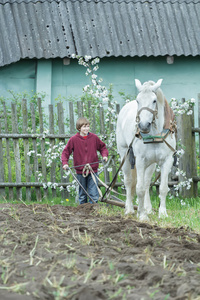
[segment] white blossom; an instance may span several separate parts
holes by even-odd
[[[187,113],[187,115],[192,115],[193,111],[191,110],[190,109]]]
[[[87,92],[90,87],[91,86],[87,85],[82,89],[86,92]]]
[[[91,56],[84,55],[86,56],[84,57],[86,62],[89,62],[87,61],[91,60]]]
[[[30,151],[26,154],[29,156],[30,156],[36,152],[33,150]]]
[[[96,79],[97,77],[97,75],[96,74],[92,74],[92,79]]]

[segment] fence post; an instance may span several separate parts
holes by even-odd
[[[65,134],[64,121],[64,113],[63,106],[61,102],[59,102],[57,106],[58,123],[59,133],[60,134]],[[61,178],[62,182],[67,182],[68,180],[68,178],[64,178],[64,171],[62,167],[62,163],[61,162],[60,168]],[[69,197],[69,193],[66,188],[65,190],[62,191],[62,197],[65,198],[65,197],[67,198]],[[65,139],[59,139],[59,141],[63,141],[61,142],[65,143]]]
[[[38,165],[37,148],[37,138],[33,138],[32,141],[34,153],[34,165],[33,169],[35,178],[35,181],[38,182]],[[36,124],[35,111],[34,104],[32,103],[30,103],[31,117],[31,121],[33,133],[36,133]],[[40,187],[36,187],[35,189],[36,193],[36,197],[38,201],[41,201],[42,196]]]
[[[2,139],[0,139],[0,182],[4,182],[4,163],[3,152],[3,148]],[[3,197],[5,197],[5,188],[0,188],[0,195]],[[1,117],[0,119],[0,134],[1,132]]]
[[[70,101],[69,104],[69,120],[70,134],[75,134],[74,118],[74,111],[73,102]]]
[[[30,157],[28,156],[29,148],[29,142],[28,138],[24,138],[23,140],[24,148],[24,156],[25,172],[25,176],[26,182],[30,182]],[[27,133],[28,121],[27,103],[27,101],[26,99],[22,99],[22,109],[23,127],[23,133]],[[26,189],[26,200],[31,200],[31,189],[32,188],[28,187]]]
[[[104,115],[104,111],[102,106],[99,107],[100,123],[100,134],[103,135],[105,134],[105,126]],[[109,173],[105,167],[104,165],[104,180],[107,185],[109,182]]]
[[[100,134],[103,135],[105,134],[105,128],[104,115],[104,111],[102,106],[99,107],[100,122]]]
[[[200,93],[198,93],[198,126],[200,129]],[[200,131],[199,133],[199,137],[198,135],[199,141],[198,139],[199,145],[199,149],[198,164],[199,168],[200,166]]]
[[[54,116],[53,105],[51,104],[49,104],[49,132],[50,134],[54,134]],[[56,165],[54,160],[51,164],[51,182],[55,183],[56,181]],[[55,138],[50,138],[50,143],[51,151],[53,151],[53,148],[55,144]],[[54,189],[52,189],[52,196],[55,197],[56,195],[56,190]]]
[[[45,150],[45,138],[42,138],[41,141],[41,159],[42,171],[43,177],[45,182],[47,182],[47,174],[46,167]],[[41,102],[41,98],[38,98],[38,106],[39,118],[40,132],[42,135],[44,130],[43,121],[43,114]],[[48,190],[47,188],[44,192],[45,196],[48,196]]]
[[[95,113],[93,113],[92,108],[92,102],[90,101],[88,101],[88,110],[89,118],[91,121],[90,126],[91,124],[91,132],[96,133],[96,126],[95,117]]]
[[[77,101],[77,106],[78,114],[78,118],[83,117],[84,116],[83,109],[83,102],[79,101]]]
[[[11,165],[10,148],[10,141],[7,137],[6,140],[6,155],[8,171],[8,181],[11,182],[12,182],[12,174]],[[6,105],[4,101],[3,103],[4,119],[5,125],[4,123],[5,127],[5,133],[9,133],[8,126],[8,118],[7,114]],[[13,199],[13,188],[9,188],[9,199]]]
[[[177,133],[178,141],[181,140],[181,144],[185,146],[185,152],[183,156],[182,156],[180,160],[179,165],[180,170],[182,170],[187,173],[186,174],[187,178],[192,178],[197,174],[195,174],[197,169],[196,164],[196,156],[195,139],[195,135],[192,131],[192,127],[194,127],[194,113],[191,115],[187,115],[185,114],[177,116]],[[182,187],[181,193],[183,197],[196,197],[197,195],[197,186],[193,181],[191,184],[191,189],[187,190],[186,187]],[[179,182],[180,182],[184,179],[180,175]]]
[[[20,154],[19,139],[17,138],[13,140],[14,147],[15,163],[16,181],[17,183],[21,183],[21,165]],[[12,118],[12,132],[14,133],[18,133],[18,129],[17,114],[16,104],[12,103],[11,102]],[[22,199],[22,189],[20,188],[16,188],[17,194],[17,200]]]

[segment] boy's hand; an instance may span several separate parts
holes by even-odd
[[[103,157],[103,159],[106,163],[108,161],[108,157]]]
[[[66,163],[63,167],[64,171],[65,170],[69,169],[68,163],[67,165]]]

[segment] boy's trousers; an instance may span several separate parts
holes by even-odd
[[[90,173],[87,177],[83,177],[82,174],[77,174],[77,178],[79,181],[81,185],[82,185],[89,195],[93,200],[93,201],[97,203],[99,198],[99,193],[96,185]],[[94,203],[90,200],[92,199],[89,199],[88,198],[83,189],[79,185],[79,203],[82,204],[89,202],[87,201],[89,200],[90,203]],[[95,172],[95,177],[98,176],[97,172],[96,174]],[[98,179],[96,179],[96,183],[98,184]]]

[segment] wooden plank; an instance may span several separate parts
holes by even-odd
[[[49,106],[49,130],[50,134],[54,134],[54,115],[53,106],[51,103]],[[54,160],[51,164],[50,173],[51,171],[51,181],[52,183],[56,183],[56,164]],[[55,140],[56,139],[52,138],[50,140],[51,153],[53,153],[54,150]],[[52,196],[55,197],[56,197],[56,190],[54,189],[52,189]]]
[[[11,165],[10,148],[10,141],[7,137],[6,140],[6,161],[8,172],[8,181],[11,182],[12,182],[12,172]],[[8,119],[6,105],[4,101],[3,103],[4,119],[5,132],[8,133]],[[13,188],[9,188],[9,199],[13,199]]]
[[[18,183],[14,182],[0,182],[0,186],[1,188],[4,187],[43,187],[44,183],[40,182],[22,182]],[[59,186],[57,187],[61,187],[61,186],[65,187],[71,185],[71,183],[69,182],[60,182],[56,184]],[[117,186],[119,186],[123,185],[123,183],[116,183]],[[98,184],[100,187],[103,186],[101,183]],[[110,184],[109,182],[108,184]]]
[[[43,178],[45,183],[47,183],[47,173],[46,168],[45,147],[45,138],[41,138],[40,142],[41,148],[41,162],[42,172]],[[41,102],[41,98],[38,98],[37,104],[38,103],[39,121],[40,132],[42,135],[44,130],[43,121],[43,114]],[[44,192],[45,196],[48,196],[48,189],[45,189]]]
[[[58,124],[59,134],[63,134],[63,135],[65,134],[64,121],[64,112],[63,105],[60,101],[57,105],[58,122]]]
[[[116,164],[117,166],[117,160],[118,156],[115,155],[113,159],[114,161],[112,168],[112,176],[114,177],[117,171]],[[117,116],[119,114],[120,110],[120,104],[117,103],[115,108]],[[119,180],[119,174],[116,182],[117,184]],[[116,191],[118,191],[118,189],[119,188],[115,187]]]
[[[83,117],[84,116],[83,109],[83,103],[81,101],[77,101],[77,106],[78,114],[78,118]]]
[[[100,134],[103,135],[105,134],[105,126],[104,115],[104,111],[102,106],[99,107],[100,123]],[[106,167],[104,165],[104,181],[107,185],[110,180],[110,177],[109,172],[108,172]]]
[[[181,143],[186,147],[184,155],[181,158],[179,164],[179,168],[185,172],[186,172],[186,177],[189,178],[193,178],[197,173],[196,158],[195,137],[194,133],[192,133],[192,127],[194,127],[194,113],[191,115],[187,115],[185,114],[177,116],[177,139],[180,140],[181,138]],[[197,184],[194,182],[192,182],[191,187],[191,189],[187,190],[186,188],[182,188],[181,192],[182,196],[187,197],[196,197],[197,193]],[[180,175],[179,182],[185,180]]]
[[[105,134],[105,128],[104,115],[104,111],[102,106],[100,106],[99,109],[100,123],[100,134],[103,135]]]
[[[4,164],[3,149],[3,143],[1,138],[0,141],[0,182],[4,182],[5,178],[4,177]],[[5,198],[5,188],[0,188],[0,196],[3,198]],[[0,133],[1,131],[1,118],[0,120]]]
[[[116,164],[117,166],[117,158],[118,157],[114,156],[111,162],[112,164],[112,177],[113,179],[117,171]],[[117,116],[119,114],[120,110],[120,104],[116,104],[115,108]],[[115,187],[114,188],[117,192],[118,190],[118,186],[117,184],[119,180],[119,176],[118,176]]]
[[[200,169],[200,93],[198,93],[198,128],[199,126],[198,130],[199,128],[199,133],[198,137],[199,141],[198,139],[199,145],[199,155],[198,166]],[[198,188],[198,185],[197,186]]]
[[[58,124],[59,134],[63,134],[65,133],[64,122],[64,114],[63,105],[61,102],[57,104],[57,110],[58,120]],[[61,163],[60,168],[61,179],[63,182],[67,182],[69,179],[69,177],[65,178],[64,169],[63,171],[62,164]],[[70,195],[68,191],[66,189],[61,192],[63,198],[69,198]],[[59,139],[59,142],[63,142],[65,145],[65,139]]]
[[[197,169],[196,152],[196,146],[195,135],[192,131],[191,133],[191,128],[194,127],[194,117],[195,119],[194,112],[194,106],[193,108],[193,114],[189,116],[190,122],[190,130],[191,134],[190,136],[191,140],[190,149],[191,166],[191,171],[189,177],[189,179],[191,175],[191,179],[192,178],[197,175]],[[193,180],[191,187],[192,198],[193,197],[197,197],[198,195],[198,183],[194,181]]]
[[[39,180],[38,179],[38,161],[37,152],[38,154],[37,147],[37,138],[32,138],[32,142],[34,154],[34,163],[33,168],[36,184]],[[36,132],[36,127],[35,112],[35,108],[33,103],[30,103],[31,116],[32,130],[35,135]],[[36,187],[35,189],[37,201],[41,201],[42,198],[41,191],[40,187]]]
[[[95,115],[92,108],[92,102],[90,101],[88,101],[88,111],[90,123],[91,132],[96,133],[96,120]]]
[[[108,124],[109,128],[109,132],[113,131],[114,129],[114,125],[112,123],[113,117],[111,112],[112,110],[112,105],[109,99],[108,105],[108,109],[109,123]]]
[[[14,148],[15,164],[16,182],[19,183],[21,182],[21,163],[20,154],[19,139],[15,139],[13,140]],[[12,132],[14,133],[18,133],[18,128],[17,113],[16,104],[12,103],[11,102],[12,120]],[[17,195],[17,199],[22,199],[22,192],[21,188],[16,188]]]
[[[24,155],[25,173],[25,178],[28,183],[30,180],[30,157],[28,156],[29,150],[29,140],[26,138],[23,139],[24,149]],[[23,133],[27,133],[28,125],[28,114],[27,105],[27,101],[26,99],[22,99],[22,114],[23,124],[22,129]],[[28,186],[26,189],[26,200],[31,200],[31,190]]]
[[[11,138],[15,139],[16,137],[16,139],[23,138],[21,139],[28,138],[38,138],[42,139],[44,136],[43,132],[42,134],[36,134],[38,133],[33,134],[27,133],[28,134],[19,133],[21,134],[17,133],[0,133],[0,138]],[[62,139],[65,138],[69,138],[73,135],[59,134],[50,134],[46,133],[45,136],[45,138],[58,138]]]
[[[113,179],[117,171],[116,164],[115,162],[116,158],[112,159],[114,160],[114,163],[112,165],[112,177]],[[114,187],[114,190],[118,191],[118,188],[116,184]],[[118,176],[116,182],[117,184],[118,181]]]
[[[70,128],[69,128],[70,130],[70,134],[73,135],[75,134],[75,128],[74,115],[74,111],[73,102],[70,101],[69,104],[69,124]]]
[[[200,176],[194,176],[193,179],[194,182],[200,182]]]
[[[195,133],[199,133],[200,135],[200,128],[192,127],[192,132]]]
[[[120,104],[116,104],[116,110],[117,116],[119,114],[120,110]]]

